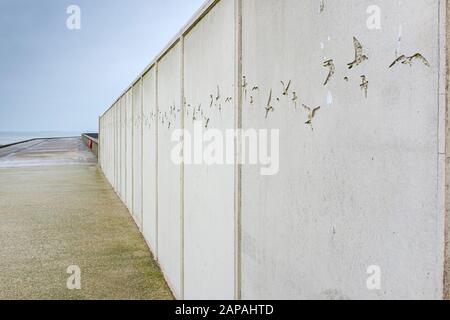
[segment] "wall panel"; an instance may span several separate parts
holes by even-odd
[[[132,213],[159,263],[176,298],[232,299],[240,292],[243,299],[438,299],[442,297],[444,266],[444,151],[445,104],[439,104],[444,94],[444,44],[442,27],[445,2],[436,0],[378,1],[382,19],[380,30],[367,27],[368,9],[376,5],[371,1],[228,0],[208,2],[170,46],[154,60],[154,64],[124,96],[100,118],[100,164],[105,175]],[[279,130],[279,171],[269,177],[261,174],[261,165],[243,164],[241,177],[234,165],[176,164],[171,157],[176,142],[171,140],[174,130],[185,127],[192,136],[195,120],[204,129],[229,130],[239,123],[236,110],[238,66],[242,66],[242,122],[243,129],[264,130],[270,138],[271,130]],[[367,268],[371,266],[381,267],[382,290],[367,290]],[[389,68],[396,57],[420,52],[430,64],[414,59],[411,65],[399,63]],[[242,5],[242,52],[236,49],[239,17],[234,5],[240,1]],[[355,38],[368,60],[349,66],[355,58]],[[313,115],[306,109],[320,107]]]
[[[318,1],[298,1],[244,0],[243,5],[243,72],[250,87],[259,86],[251,104],[248,96],[243,106],[243,128],[280,129],[280,172],[273,176],[261,176],[257,166],[244,166],[242,176],[242,295],[244,299],[313,298],[323,299],[438,298],[442,296],[442,214],[438,209],[437,178],[438,76],[438,1],[382,1],[382,32],[366,28],[366,10],[374,1],[327,1],[322,14],[318,10]],[[401,64],[388,68],[396,56],[396,49],[398,54],[422,53],[430,62],[429,68],[420,62],[409,67]],[[367,267],[378,265],[383,273],[382,290],[368,290],[366,283],[368,276]],[[355,59],[353,36],[358,39],[368,60],[349,69],[348,64]],[[302,103],[312,108],[321,106],[310,125],[306,124],[309,116]],[[332,58],[336,70],[328,83],[324,84],[330,69],[323,64]],[[398,42],[399,27],[407,20],[409,25],[404,25],[401,46]],[[266,107],[272,89],[272,110],[266,118]],[[367,98],[364,90],[362,75],[368,80]],[[284,87],[281,81],[286,85],[291,82],[287,95],[283,95]]]
[[[126,200],[126,98],[127,97],[123,96],[120,98],[121,104],[121,124],[120,122],[121,130],[121,197],[123,202],[127,201]]]
[[[181,183],[181,167],[173,162],[171,158],[171,152],[174,145],[171,141],[172,132],[176,129],[181,128],[180,101],[180,46],[178,42],[158,63],[158,169],[158,256],[160,264],[166,275],[176,297],[180,297],[182,293],[181,278],[181,233],[180,235],[181,222],[180,218],[181,214],[180,181]]]
[[[185,165],[184,194],[185,206],[185,299],[234,299],[234,164],[225,165],[219,164],[211,165]],[[211,129],[218,129],[223,132],[234,127],[234,67],[234,45],[234,1],[222,1],[185,36],[184,63],[184,75],[186,106],[185,127],[194,139],[194,122],[197,121],[202,130]]]
[[[132,167],[133,175],[133,216],[138,226],[142,229],[142,89],[141,87],[143,82],[139,81],[132,87],[133,115],[133,163]]]
[[[133,130],[133,117],[132,96],[132,92],[130,89],[126,94],[126,140],[126,203],[128,208],[132,213],[133,191]]]
[[[143,233],[156,258],[157,256],[157,177],[157,122],[156,89],[156,73],[154,67],[143,77],[143,164],[142,168],[143,180]]]

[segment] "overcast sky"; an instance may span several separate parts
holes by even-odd
[[[98,118],[168,42],[200,7],[204,0],[20,0],[0,0],[0,131],[88,131],[97,130]],[[69,30],[65,24],[68,18],[67,9],[72,4],[80,6],[81,12],[81,30]]]

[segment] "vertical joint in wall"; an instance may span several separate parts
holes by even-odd
[[[158,252],[159,244],[159,120],[159,115],[158,92],[158,84],[159,70],[158,72],[159,66],[157,61],[154,66],[155,68],[155,221],[155,260],[159,262],[159,250]]]
[[[185,112],[184,107],[184,36],[180,36],[180,98],[181,120],[181,128],[182,132],[181,141],[182,144],[181,155],[182,160],[180,166],[180,280],[181,286],[180,293],[181,299],[184,299],[185,284],[184,277],[184,126],[184,116]]]
[[[101,168],[102,168],[101,163],[101,119],[103,118],[99,117],[98,120],[98,135],[97,139],[99,143],[98,142],[97,158],[97,162],[100,167]]]
[[[450,138],[449,115],[449,110],[450,96],[449,91],[450,71],[449,66],[450,68],[450,27],[449,23],[450,19],[450,5],[448,0],[439,3],[445,6],[444,10],[443,19],[445,20],[443,33],[445,34],[443,41],[445,44],[445,109],[445,201],[444,214],[445,218],[444,222],[445,226],[444,257],[443,294],[443,298],[450,301]]]
[[[235,87],[235,131],[237,134],[235,138],[235,184],[234,223],[234,240],[235,244],[234,249],[235,254],[234,257],[235,293],[235,300],[241,300],[241,172],[242,168],[241,161],[241,149],[242,139],[241,135],[242,123],[242,0],[235,0],[235,68]]]
[[[134,85],[132,85],[130,90],[131,94],[130,96],[131,116],[131,169],[131,202],[130,206],[131,208],[131,212],[134,222],[135,220],[135,208],[134,204],[135,194],[134,185],[135,167],[134,165],[135,161],[134,157],[135,137],[134,138],[135,132],[135,119],[134,104],[133,93],[134,89]]]
[[[140,215],[141,213],[140,225],[141,231],[142,233],[144,232],[143,228],[144,218],[143,214],[144,210],[143,200],[144,202],[144,192],[143,194],[144,188],[143,174],[144,160],[144,143],[143,145],[144,139],[143,135],[144,129],[144,121],[143,123],[144,115],[144,88],[143,84],[144,84],[143,80],[144,82],[143,74],[140,79],[140,98],[141,102],[140,119],[140,132],[141,152],[140,150],[141,156],[141,163],[140,161],[141,167],[141,185],[140,183],[141,189],[141,195],[140,199],[141,203],[140,207],[141,209]]]

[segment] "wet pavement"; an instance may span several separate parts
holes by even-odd
[[[97,166],[95,157],[81,143],[81,139],[38,140],[0,150],[0,299],[173,299],[172,295],[159,268],[127,209],[118,198]],[[79,266],[81,289],[69,290],[67,283],[71,274],[67,273],[69,266]]]
[[[91,165],[97,162],[95,155],[83,144],[81,138],[74,138],[48,139],[39,139],[23,143],[0,149],[0,168],[13,167],[18,167],[58,165],[80,165],[87,164]]]

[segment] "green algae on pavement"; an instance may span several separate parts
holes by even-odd
[[[96,165],[61,165],[56,166],[0,168],[0,299],[174,299],[157,264],[127,209],[114,192]],[[67,268],[72,265],[79,266],[81,273],[81,290],[68,290],[67,281],[71,274],[67,274]]]

